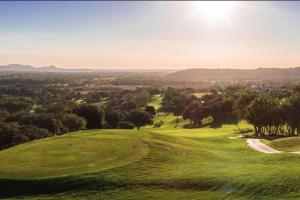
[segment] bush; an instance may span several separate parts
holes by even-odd
[[[127,121],[120,121],[118,124],[118,128],[123,129],[134,129],[135,127],[136,126],[132,123]]]

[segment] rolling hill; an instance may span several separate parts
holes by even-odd
[[[300,199],[300,156],[292,154],[266,154],[254,151],[247,146],[244,138],[235,138],[235,125],[224,125],[219,128],[211,128],[207,127],[191,129],[185,129],[180,126],[175,127],[176,123],[171,113],[159,113],[155,120],[166,120],[166,125],[159,128],[148,126],[138,130],[107,129],[80,131],[58,136],[34,141],[22,144],[0,151],[0,199],[36,199],[40,200],[61,199],[100,199],[107,200],[118,199],[122,200],[131,199],[198,199],[213,200],[217,199],[240,200],[249,200],[264,199],[268,200],[293,199]],[[299,141],[295,142],[287,138],[278,140],[274,145],[284,148],[299,148]],[[155,95],[150,104],[158,108],[161,103],[161,96]],[[240,128],[250,128],[249,124],[242,122]]]
[[[10,64],[8,65],[4,65],[0,66],[0,72],[41,72],[39,73],[44,72],[88,72],[91,70],[87,69],[68,69],[58,68],[54,66],[53,66],[35,67],[30,65],[14,64]]]
[[[245,139],[230,139],[229,137],[234,135],[234,126],[226,125],[221,128],[184,129],[171,127],[161,128],[145,128],[141,130],[121,130],[115,129],[82,131],[22,144],[0,152],[0,188],[0,198],[7,199],[104,199],[226,199],[232,200],[265,199],[298,199],[300,192],[299,171],[300,156],[288,154],[272,155],[256,152],[246,146]],[[241,124],[243,128],[248,124]]]
[[[191,81],[237,81],[241,80],[245,81],[250,80],[248,81],[263,80],[273,80],[277,81],[288,80],[300,80],[300,66],[295,68],[269,68],[247,69],[206,69],[202,68],[196,69],[189,69],[176,72],[165,76],[165,78],[170,80]]]

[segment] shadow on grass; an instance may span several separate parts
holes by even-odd
[[[53,194],[74,191],[79,192],[85,190],[93,190],[102,191],[111,190],[119,188],[123,188],[127,189],[139,187],[155,188],[164,189],[187,190],[203,191],[210,190],[215,190],[221,187],[222,183],[217,180],[212,180],[186,179],[182,178],[178,179],[150,180],[131,182],[133,181],[113,181],[100,178],[96,176],[89,178],[72,178],[58,179],[36,180],[0,180],[0,199],[5,199],[11,197],[25,196],[38,195]]]

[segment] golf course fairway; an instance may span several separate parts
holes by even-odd
[[[300,198],[300,156],[286,153],[278,154],[266,154],[255,151],[247,146],[245,139],[229,139],[230,135],[235,137],[233,125],[225,125],[216,129],[207,127],[196,129],[168,128],[146,128],[139,130],[121,130],[115,129],[82,131],[27,143],[4,150],[0,152],[0,175],[1,197],[7,199],[126,199],[295,199]],[[240,127],[249,127],[244,122]]]

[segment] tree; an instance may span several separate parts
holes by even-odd
[[[295,133],[296,130],[298,135],[300,134],[300,93],[298,92],[297,92],[295,93],[286,99],[286,101],[282,103],[281,108],[281,112],[288,127],[288,133],[291,135]]]
[[[55,103],[47,105],[45,105],[41,108],[38,108],[36,109],[36,113],[48,113],[59,114],[63,114],[70,111],[69,107],[70,105],[64,102],[58,102],[60,103]]]
[[[11,113],[18,112],[19,112],[26,109],[30,109],[33,105],[34,104],[32,99],[28,97],[17,97],[5,95],[0,95],[0,110],[3,110]]]
[[[248,122],[254,126],[255,130],[255,134],[258,136],[264,136],[267,132],[271,135],[273,131],[276,132],[278,131],[278,127],[277,125],[280,118],[279,106],[279,102],[275,99],[268,95],[259,95],[248,105],[246,109],[246,113],[245,117]],[[276,130],[271,130],[274,129]]]
[[[152,106],[146,106],[145,111],[153,116],[156,114],[155,108]]]
[[[106,109],[105,115],[105,119],[109,128],[116,128],[118,127],[118,123],[124,119],[125,117],[123,113],[119,110],[114,110]]]
[[[185,109],[182,114],[182,116],[184,120],[189,119],[190,121],[190,126],[192,123],[192,111],[199,107],[201,105],[196,101],[192,101]]]
[[[237,116],[239,119],[240,120],[244,118],[245,118],[246,111],[246,107],[252,102],[255,97],[255,94],[249,91],[243,90],[239,90],[235,95],[235,99],[233,105],[234,112],[238,115]]]
[[[137,108],[137,105],[134,101],[130,100],[128,101],[126,101],[122,103],[122,107],[127,111],[129,111],[133,110]]]
[[[219,127],[223,124],[235,124],[239,130],[238,123],[239,121],[237,116],[233,109],[233,107],[234,99],[231,97],[223,97],[220,99],[217,100],[219,101],[214,102],[210,108],[209,106],[210,114],[213,118],[213,122],[211,126],[215,127]]]
[[[148,124],[152,124],[153,122],[151,118],[151,115],[148,113],[144,111],[138,110],[134,110],[130,112],[128,117],[128,121],[129,121],[134,124],[135,124],[135,127],[136,125],[137,129],[139,129],[143,126],[147,125]]]
[[[25,137],[27,137],[29,141],[43,138],[48,137],[52,135],[48,130],[43,128],[39,128],[33,125],[22,125],[20,128],[20,132],[25,135],[27,136]]]
[[[23,142],[28,141],[28,138],[24,135],[20,133],[20,127],[18,123],[16,122],[12,122],[10,123],[0,123],[0,147],[1,149],[9,147]]]
[[[199,105],[198,107],[192,110],[191,114],[191,118],[193,122],[193,124],[197,125],[198,126],[202,125],[202,120],[205,118],[209,117],[208,107],[203,105]]]
[[[84,130],[86,129],[86,124],[87,124],[86,120],[82,117],[80,117],[74,114],[66,114],[62,116],[62,121],[65,127],[67,127],[69,131],[73,131]]]
[[[149,92],[148,91],[144,89],[139,89],[138,87],[137,92],[135,95],[134,99],[138,106],[146,106],[149,101],[151,100],[151,96]]]
[[[74,108],[74,113],[81,117],[85,118],[87,122],[86,127],[88,129],[95,129],[104,128],[104,123],[105,115],[104,111],[97,106],[86,104],[84,104]]]
[[[190,94],[185,93],[185,91],[183,90],[176,89],[169,87],[165,92],[163,96],[162,103],[160,110],[164,112],[173,112],[175,116],[181,115],[184,110],[186,105],[192,100],[192,98]]]
[[[40,128],[42,128],[46,129],[50,132],[54,134],[62,134],[68,132],[67,128],[64,125],[60,119],[59,116],[57,116],[53,114],[38,114],[40,115],[35,115],[33,119],[32,124]]]

